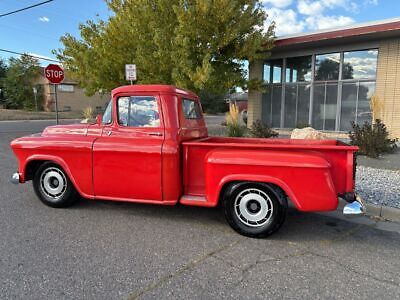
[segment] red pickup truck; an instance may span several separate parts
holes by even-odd
[[[344,209],[344,214],[362,214],[364,207],[361,200],[354,194],[355,166],[355,152],[358,148],[333,140],[303,140],[209,137],[207,132],[199,98],[194,93],[166,85],[132,85],[117,88],[112,91],[112,98],[103,116],[98,116],[95,124],[78,124],[47,127],[42,133],[19,138],[10,143],[19,163],[19,171],[12,176],[13,183],[23,183],[32,179],[35,192],[43,203],[52,207],[66,207],[73,204],[80,196],[89,199],[122,201],[169,205],[181,204],[208,207],[214,207],[221,203],[227,220],[231,227],[243,235],[254,237],[265,237],[278,230],[284,221],[289,200],[299,210],[308,212],[336,210],[339,196],[350,202]]]

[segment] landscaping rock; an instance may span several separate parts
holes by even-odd
[[[326,135],[311,127],[305,127],[307,128],[298,129],[294,129],[291,134],[291,139],[308,139],[317,140],[326,139]]]
[[[389,206],[391,207],[400,208],[400,170],[397,171],[371,168],[370,167],[358,166],[356,176],[356,190],[364,200],[372,204]]]

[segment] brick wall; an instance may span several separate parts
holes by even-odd
[[[400,137],[400,39],[390,40],[381,42],[379,49],[377,71],[376,94],[383,103],[383,109],[382,114],[380,117],[386,125],[392,137]]]
[[[250,89],[248,96],[248,127],[250,127],[254,121],[261,119],[262,113],[262,92],[256,91]],[[262,80],[263,74],[263,61],[259,60],[261,61],[256,61],[249,64],[249,79],[258,79]]]
[[[110,98],[110,94],[101,95],[97,93],[93,96],[89,97],[84,94],[84,89],[80,88],[76,83],[66,78],[62,84],[73,85],[73,92],[69,92],[58,90],[57,94],[58,102],[58,107],[59,111],[64,111],[68,110],[73,111],[82,112],[83,109],[90,106],[95,112],[97,107],[102,107],[103,111]],[[44,101],[43,106],[46,111],[55,111],[55,104],[54,89],[53,85],[50,85],[45,77],[41,76],[36,80],[36,84],[39,84],[43,86],[44,94]]]

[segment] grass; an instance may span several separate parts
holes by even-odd
[[[40,120],[55,119],[55,112],[46,112],[42,111],[38,112],[32,111],[17,110],[5,109],[0,109],[0,121],[11,120]],[[82,119],[82,112],[74,112],[68,111],[70,112],[59,112],[59,119]]]

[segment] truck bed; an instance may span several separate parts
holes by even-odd
[[[271,138],[267,139],[249,138],[209,137],[183,142],[183,176],[184,188],[183,193],[185,199],[201,199],[208,202],[206,188],[206,167],[207,159],[211,154],[218,150],[223,151],[235,150],[234,152],[245,150],[241,152],[245,157],[243,159],[251,159],[252,155],[256,155],[261,156],[270,161],[276,159],[277,163],[273,166],[265,167],[263,169],[257,168],[258,173],[262,172],[267,173],[271,171],[276,172],[276,168],[289,168],[290,162],[282,163],[282,154],[290,154],[291,159],[293,159],[292,163],[301,164],[302,157],[308,154],[322,158],[326,161],[330,169],[333,183],[338,195],[354,188],[353,178],[346,174],[354,174],[353,152],[358,148],[336,140],[313,140],[291,139],[281,139]],[[237,157],[232,156],[232,160],[239,160]]]

